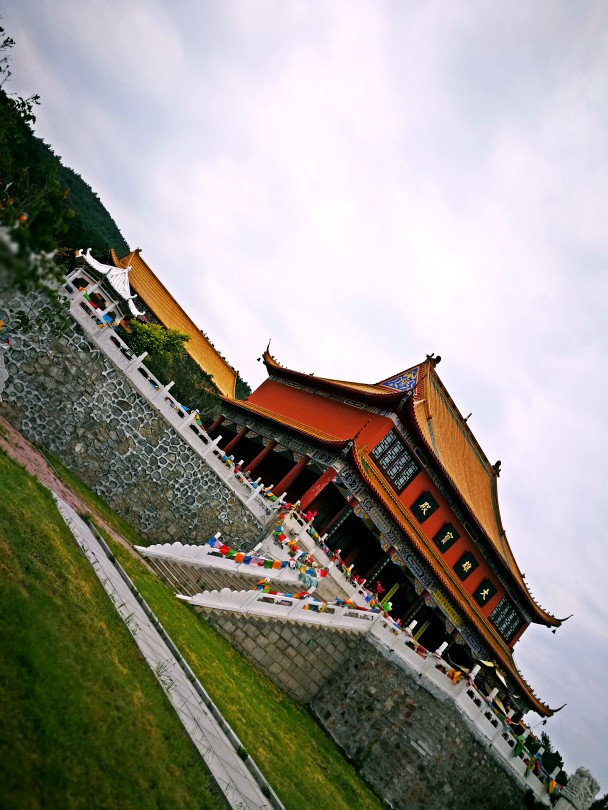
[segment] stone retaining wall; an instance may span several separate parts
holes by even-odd
[[[75,324],[59,337],[53,336],[44,318],[45,298],[31,296],[25,301],[16,299],[1,307],[9,315],[19,309],[27,309],[34,327],[29,335],[14,334],[13,347],[3,353],[8,377],[4,384],[0,413],[30,440],[41,443],[56,454],[114,509],[151,541],[160,542],[173,539],[188,542],[203,541],[220,529],[227,543],[248,549],[265,535],[263,528],[237,498],[181,437],[99,350],[94,347]]]
[[[466,726],[457,708],[449,701],[443,701],[423,687],[417,678],[411,676],[368,644],[361,643],[353,649],[338,673],[330,677],[309,704],[313,712],[335,741],[352,761],[368,784],[393,807],[415,810],[521,810],[524,806],[522,790],[506,772],[490,749],[481,743]]]
[[[205,618],[242,653],[259,667],[267,677],[301,703],[306,703],[315,695],[334,673],[340,672],[345,660],[361,642],[361,638],[343,631],[321,629],[314,626],[212,610],[204,610]]]
[[[524,795],[521,788],[507,772],[499,757],[473,733],[454,704],[442,697],[438,690],[424,689],[419,678],[392,662],[361,635],[314,626],[223,611],[203,609],[204,618],[261,670],[273,682],[309,708],[367,782],[391,807],[402,810],[524,810]]]

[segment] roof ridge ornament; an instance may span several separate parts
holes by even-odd
[[[426,355],[426,360],[428,361],[432,368],[434,368],[440,363],[442,359],[440,355],[435,356],[435,352]]]

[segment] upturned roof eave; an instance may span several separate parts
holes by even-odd
[[[312,429],[302,423],[292,420],[263,407],[250,402],[247,400],[237,400],[231,397],[222,395],[220,399],[227,404],[238,409],[252,414],[272,423],[277,423],[288,429],[296,432],[305,437],[314,439],[325,446],[340,450],[353,438],[351,437],[338,437],[334,435]]]
[[[393,403],[397,403],[405,396],[403,391],[379,388],[374,384],[367,384],[330,379],[300,372],[283,366],[271,355],[267,348],[262,358],[269,374],[284,378],[288,380],[304,384],[312,388],[319,388],[323,390],[333,392],[341,396],[357,400],[367,404],[381,404],[385,407],[389,407]]]
[[[439,467],[471,517],[484,540],[491,550],[496,554],[502,565],[503,569],[524,599],[526,604],[537,623],[550,627],[557,627],[561,625],[562,621],[546,611],[537,603],[527,587],[509,544],[498,512],[498,531],[502,532],[503,540],[510,553],[510,562],[503,554],[481,524],[473,509],[457,484],[453,479],[427,438],[420,424],[416,405],[421,402],[415,403],[413,397],[408,403],[410,423],[414,425],[418,437]],[[496,505],[498,510],[498,501],[496,473],[490,469],[491,481]]]

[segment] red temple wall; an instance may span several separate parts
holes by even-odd
[[[491,571],[478,547],[472,541],[464,528],[436,487],[426,470],[422,469],[405,489],[399,498],[408,511],[414,523],[425,537],[428,545],[444,563],[448,574],[454,582],[460,584],[466,593],[470,594],[470,602],[487,618],[505,595],[505,589]],[[411,511],[411,507],[424,492],[430,492],[440,506],[425,522],[419,524],[416,515]],[[443,555],[432,540],[435,535],[448,522],[452,524],[461,536]],[[479,565],[465,580],[461,581],[453,568],[463,554],[468,551],[474,555]],[[475,591],[484,579],[489,579],[497,589],[496,593],[484,606],[479,606],[473,597]],[[523,628],[515,637],[509,646],[513,646],[529,623],[525,623]]]

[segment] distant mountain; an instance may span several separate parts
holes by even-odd
[[[51,148],[33,133],[31,126],[34,108],[10,97],[0,89],[0,220],[10,227],[15,222],[22,221],[24,230],[23,237],[35,250],[90,248],[97,254],[106,253],[109,247],[114,247],[120,255],[129,252],[129,247],[113,219],[94,191],[76,172],[65,166]]]
[[[113,246],[120,256],[128,253],[130,249],[114,220],[92,188],[75,172],[70,168],[63,165],[60,159],[56,158],[59,162],[58,173],[58,179],[61,186],[69,189],[68,200],[74,210],[74,216],[68,220],[68,229],[65,239],[68,245],[75,248],[92,248],[93,254],[104,254]],[[52,151],[47,145],[43,144],[48,150],[52,155]]]

